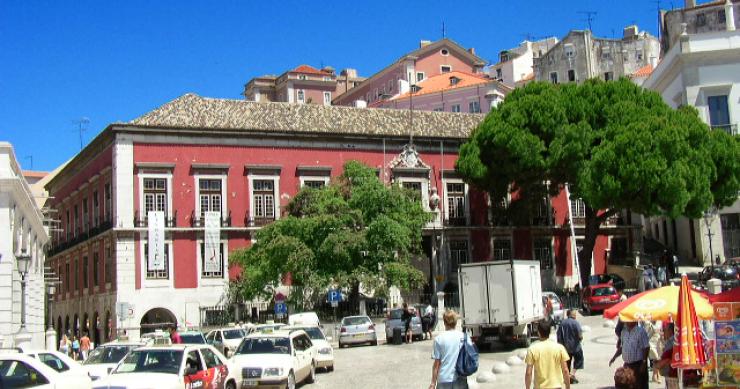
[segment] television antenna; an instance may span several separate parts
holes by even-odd
[[[76,131],[78,131],[80,144],[80,150],[84,149],[83,148],[83,132],[88,130],[87,129],[87,124],[89,124],[90,120],[90,119],[86,117],[82,117],[74,122],[76,125],[77,123],[77,127]]]
[[[585,15],[585,19],[580,19],[583,21],[587,21],[590,30],[592,31],[592,23],[595,19],[597,12],[595,11],[579,11],[576,13],[580,14]]]

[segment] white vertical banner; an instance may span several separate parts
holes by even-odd
[[[205,226],[203,269],[204,272],[221,272],[220,244],[220,236],[221,216],[221,212],[205,212]]]
[[[148,223],[148,261],[147,266],[149,271],[157,270],[161,271],[165,270],[165,260],[166,260],[164,247],[165,243],[164,228],[164,212],[160,211],[149,211],[147,215]]]

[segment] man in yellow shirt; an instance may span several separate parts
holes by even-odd
[[[528,348],[525,362],[527,366],[525,376],[525,389],[532,389],[532,374],[534,369],[535,389],[570,389],[570,378],[567,362],[569,358],[568,354],[564,346],[554,341],[549,339],[551,326],[549,320],[544,320],[538,323],[538,327],[539,341]]]

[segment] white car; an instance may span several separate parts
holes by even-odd
[[[286,326],[286,324],[282,323],[266,323],[268,324],[264,324],[256,325],[253,332],[264,333],[271,333],[279,330]]]
[[[251,388],[281,388],[294,389],[297,383],[303,381],[310,383],[315,382],[316,354],[315,347],[306,332],[301,330],[291,331],[277,331],[268,334],[256,333],[250,335],[245,338],[231,359],[234,365],[238,369],[242,389]]]
[[[64,376],[73,379],[77,382],[84,382],[90,379],[88,372],[81,364],[65,354],[57,351],[43,350],[34,350],[32,351],[25,351],[24,354],[28,355],[42,362]]]
[[[246,331],[238,327],[230,327],[226,328],[221,328],[210,331],[206,336],[206,342],[216,348],[229,358],[233,352],[239,345],[242,339],[247,335]]]
[[[130,352],[107,377],[94,382],[93,389],[142,389],[146,388],[169,389],[199,388],[236,389],[237,385],[235,371],[220,352],[211,346],[207,345],[193,345],[178,344],[166,346],[148,346],[136,349]]]
[[[89,376],[94,381],[107,376],[126,355],[133,349],[144,346],[144,343],[136,342],[128,342],[114,341],[97,347],[91,351],[87,359],[83,362],[82,366],[86,369]]]
[[[559,323],[565,319],[566,314],[566,310],[562,306],[560,298],[553,292],[544,291],[542,294],[543,296],[543,303],[546,303],[545,298],[549,299],[552,306],[552,315],[551,319],[556,323]]]
[[[43,362],[31,356],[19,353],[10,353],[6,354],[0,354],[0,387],[7,388],[21,388],[32,387],[42,389],[80,389],[91,388],[91,382],[90,377],[74,375],[70,376],[60,373],[53,369]]]
[[[334,371],[334,359],[333,348],[329,342],[332,338],[327,338],[319,326],[309,326],[296,325],[294,326],[284,327],[282,328],[290,331],[295,330],[302,330],[306,332],[310,338],[316,350],[316,355],[315,360],[316,364],[316,368],[322,368],[327,370],[325,371]]]
[[[320,326],[320,322],[318,316],[315,312],[305,312],[293,314],[288,317],[288,324],[291,326],[301,325],[304,326]]]

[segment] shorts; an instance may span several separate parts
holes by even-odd
[[[584,360],[583,353],[582,349],[572,354],[571,353],[567,354],[569,355],[568,367],[571,372],[574,369],[583,369],[584,367]]]
[[[437,383],[437,389],[468,389],[467,377],[457,377],[455,381],[454,382],[444,383]]]

